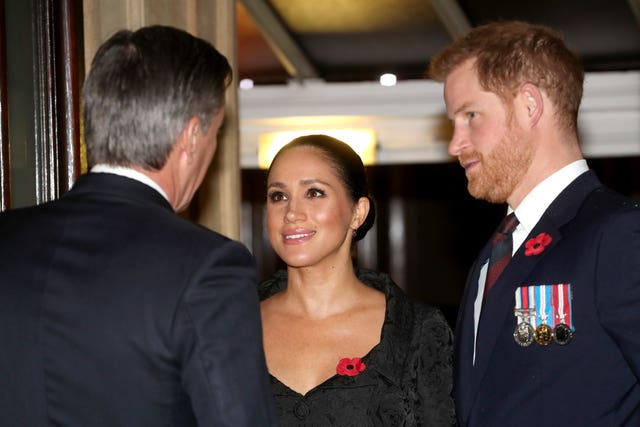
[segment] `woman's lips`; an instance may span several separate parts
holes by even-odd
[[[283,238],[286,243],[301,243],[307,241],[315,235],[315,231],[296,231],[294,232],[289,232],[283,233]]]

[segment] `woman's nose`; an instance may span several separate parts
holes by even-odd
[[[303,213],[295,203],[289,203],[288,207],[285,214],[285,221],[288,222],[294,222],[299,220],[304,217]]]

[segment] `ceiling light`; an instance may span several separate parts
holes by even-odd
[[[281,148],[292,140],[300,136],[316,134],[324,134],[338,139],[348,144],[361,158],[365,165],[371,165],[375,163],[376,147],[376,133],[371,129],[321,129],[317,130],[305,130],[277,132],[262,134],[259,139],[258,156],[259,167],[265,169],[269,167],[274,157]]]
[[[246,78],[239,81],[239,88],[243,90],[246,90],[251,89],[254,87],[254,83],[252,79]]]
[[[386,73],[380,76],[380,84],[383,86],[392,86],[396,85],[397,81],[397,78],[395,74],[387,73]]]

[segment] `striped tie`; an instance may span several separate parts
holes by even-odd
[[[492,238],[492,249],[489,262],[485,284],[484,297],[485,297],[509,262],[512,256],[512,233],[520,223],[513,212],[504,218]]]

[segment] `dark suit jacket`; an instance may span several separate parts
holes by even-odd
[[[476,362],[472,365],[473,343],[473,307],[480,268],[489,256],[489,244],[485,247],[471,270],[458,317],[455,342],[455,393],[458,417],[462,426],[478,427],[533,426],[640,426],[640,204],[604,189],[591,171],[580,176],[554,200],[527,239],[546,231],[554,240],[540,255],[526,257],[523,243],[487,296],[478,327]],[[553,343],[545,347],[534,343],[527,347],[518,346],[512,337],[517,321],[514,315],[514,292],[518,286],[547,284],[570,283],[573,291],[572,309],[575,332],[573,340],[564,346]]]
[[[0,424],[4,426],[191,426],[272,426],[273,410],[263,351],[254,262],[244,246],[177,216],[159,193],[138,181],[110,174],[89,174],[81,177],[73,189],[59,200],[36,207],[4,212],[0,217]]]

